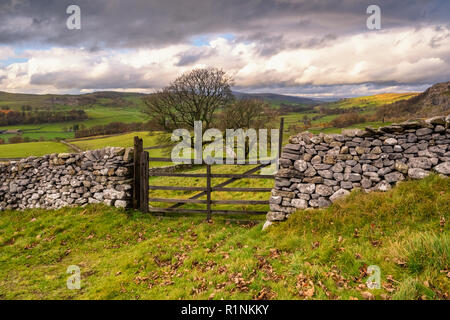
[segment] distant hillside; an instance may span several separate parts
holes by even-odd
[[[57,106],[82,107],[87,107],[97,105],[111,107],[123,107],[132,104],[143,106],[142,98],[146,97],[148,94],[138,93],[132,93],[108,91],[102,91],[84,94],[75,95],[69,94],[60,95],[56,94],[46,94],[42,95],[34,94],[10,93],[0,91],[0,109],[5,106],[18,110],[23,106],[27,106],[36,107],[42,109],[46,109]],[[232,92],[238,98],[254,98],[263,100],[271,104],[293,104],[309,106],[321,104],[323,101],[300,97],[277,94],[269,93],[261,93],[251,94],[239,92]]]
[[[337,101],[321,105],[321,107],[327,108],[338,109],[362,109],[373,108],[400,101],[409,99],[418,95],[417,93],[385,93],[383,94],[377,94],[375,95],[341,99]]]
[[[407,100],[397,102],[381,107],[378,113],[382,114],[386,118],[400,118],[423,117],[427,117],[439,115],[445,115],[450,114],[450,81],[447,82],[439,83],[432,86],[422,93]]]
[[[281,103],[297,104],[310,105],[317,105],[324,102],[322,101],[308,98],[293,96],[277,94],[269,93],[253,93],[233,92],[234,96],[238,98],[249,98],[260,99],[272,103],[280,104]]]
[[[54,94],[44,94],[42,95],[34,94],[12,93],[2,92],[0,90],[0,108],[6,106],[18,110],[23,106],[28,106],[41,109],[46,109],[58,106],[81,107],[86,107],[95,105],[99,105],[111,107],[117,106],[123,107],[137,102],[139,104],[141,99],[146,94],[136,93],[110,92],[109,91],[91,93],[76,95],[66,94],[62,95]]]

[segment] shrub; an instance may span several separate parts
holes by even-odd
[[[21,136],[17,135],[18,136],[14,136],[8,139],[9,143],[13,144],[16,143],[20,143],[24,142],[24,140]]]
[[[367,121],[367,119],[365,116],[357,114],[358,113],[346,113],[348,114],[343,114],[339,116],[330,122],[333,127],[336,127],[341,128],[350,126],[355,124],[362,123]]]

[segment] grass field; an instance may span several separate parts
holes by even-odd
[[[450,242],[448,221],[450,180],[432,176],[424,180],[404,182],[388,193],[361,194],[357,192],[327,209],[298,211],[286,222],[262,231],[260,226],[229,224],[217,217],[209,224],[203,218],[183,216],[175,218],[159,218],[151,215],[99,206],[48,211],[44,210],[8,211],[0,213],[0,299],[9,299],[369,299],[448,299],[450,286]],[[69,275],[65,272],[70,265],[77,265],[81,271],[81,290],[68,290],[65,285]],[[380,266],[381,289],[368,290],[366,286],[367,268],[371,265]]]
[[[101,137],[103,136],[85,138],[69,140],[68,142],[78,147],[83,150],[90,150],[99,149],[110,146],[111,147],[128,147],[133,146],[133,140],[134,136],[138,136],[144,140],[144,147],[150,147],[158,145],[158,133],[140,132],[132,132],[132,133],[107,137]],[[8,144],[0,145],[0,158],[6,158],[34,156],[38,156],[52,153],[71,152],[74,151],[68,149],[67,146],[59,142],[47,141],[37,142],[13,144]],[[151,150],[152,157],[167,157],[167,153],[160,149]],[[152,165],[169,165],[164,163],[159,162]]]
[[[161,143],[157,140],[160,136],[160,133],[154,132],[133,132],[125,134],[117,135],[109,137],[104,137],[99,136],[94,138],[94,137],[85,138],[70,140],[69,142],[77,146],[83,150],[90,150],[103,148],[107,146],[120,147],[129,147],[133,146],[135,136],[142,138],[144,147],[150,147],[159,145]]]
[[[19,158],[31,156],[40,156],[53,153],[60,153],[71,152],[68,147],[63,144],[58,142],[45,141],[43,142],[24,143],[16,144],[10,144],[0,145],[0,158]]]

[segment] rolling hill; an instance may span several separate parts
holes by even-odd
[[[233,90],[233,94],[238,98],[245,98],[258,99],[266,101],[269,103],[278,104],[283,103],[294,104],[313,105],[317,105],[323,103],[323,101],[302,97],[292,96],[279,94],[269,93],[246,93],[234,91]]]

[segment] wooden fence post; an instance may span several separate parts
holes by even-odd
[[[133,191],[133,209],[140,209],[141,205],[140,201],[141,187],[141,164],[140,166],[141,159],[141,155],[143,152],[143,140],[136,136],[135,135],[134,139],[133,170],[134,168]]]
[[[149,213],[149,152],[142,152],[140,159],[140,177],[139,181],[140,183],[139,208],[141,212],[145,213]]]
[[[206,188],[207,198],[207,221],[211,221],[211,167],[208,163],[206,167],[207,171],[207,184]]]
[[[279,143],[278,158],[282,157],[281,156],[282,149],[283,137],[284,123],[284,119],[282,116],[280,119],[279,136]]]

